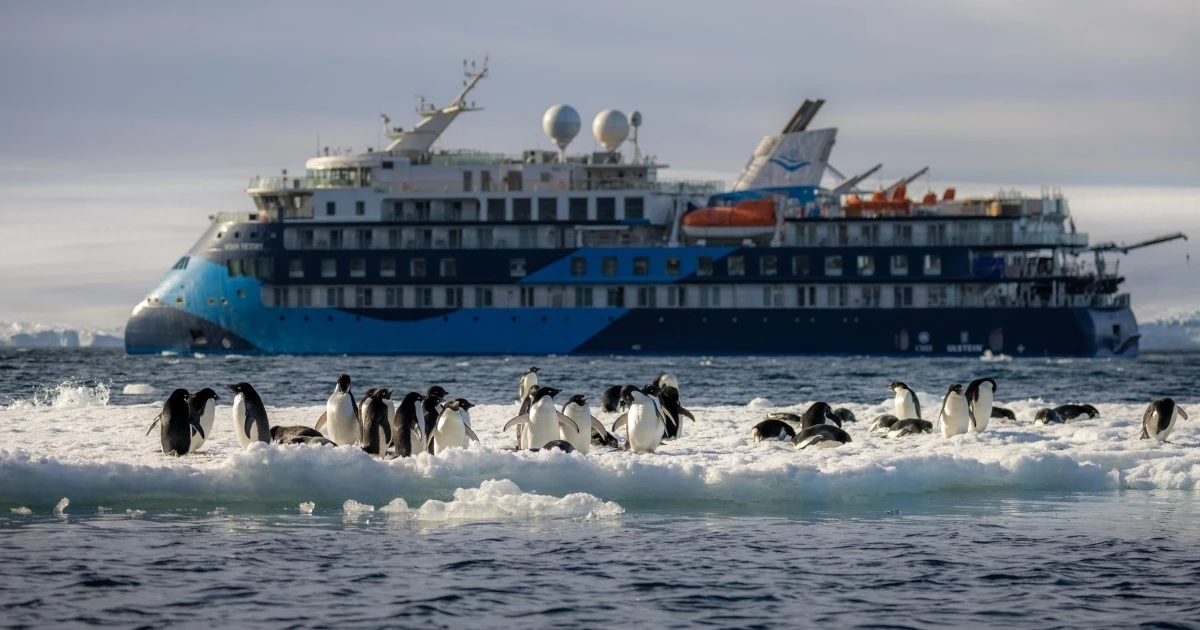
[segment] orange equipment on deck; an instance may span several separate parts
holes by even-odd
[[[776,220],[774,200],[744,200],[733,206],[720,206],[697,209],[687,213],[682,220],[683,231],[686,235],[694,237],[752,237],[773,233]]]

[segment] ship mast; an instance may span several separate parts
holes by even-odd
[[[486,57],[477,72],[475,62],[463,62],[465,79],[463,88],[447,107],[438,108],[431,104],[427,105],[423,96],[417,108],[417,113],[423,117],[411,130],[404,131],[399,128],[392,129],[386,134],[393,142],[385,149],[389,154],[408,153],[425,154],[461,112],[480,111],[464,98],[488,74],[488,57]],[[385,116],[384,121],[390,120]]]

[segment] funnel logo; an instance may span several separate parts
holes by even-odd
[[[777,156],[770,159],[769,162],[775,164],[787,172],[792,173],[810,164],[809,161],[801,159],[796,156]]]

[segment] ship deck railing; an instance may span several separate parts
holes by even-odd
[[[1088,235],[1084,233],[1025,233],[1019,234],[960,236],[950,236],[942,238],[928,238],[923,235],[915,234],[911,237],[891,237],[881,236],[877,238],[857,237],[840,238],[836,237],[812,238],[801,237],[789,242],[789,246],[814,247],[925,247],[948,246],[994,247],[1017,246],[1074,247],[1086,247],[1088,243]]]
[[[524,192],[558,194],[566,192],[611,191],[637,190],[690,195],[711,195],[725,191],[725,182],[718,180],[662,179],[651,181],[633,178],[626,178],[607,180],[567,180],[512,183],[503,179],[491,182],[488,186],[476,185],[463,187],[462,183],[392,182],[364,182],[360,183],[305,177],[291,178],[276,176],[272,177],[255,177],[248,182],[247,191],[253,193],[279,192],[288,190],[305,191],[321,189],[368,188],[377,193],[411,195],[415,194],[456,195],[495,192]]]

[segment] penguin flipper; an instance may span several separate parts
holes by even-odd
[[[596,418],[593,415],[591,418],[591,426],[592,430],[598,432],[602,438],[608,438],[610,434],[606,427]]]
[[[571,418],[560,413],[557,414],[558,421],[561,426],[568,426],[572,428],[577,432],[582,432],[582,430],[576,422]]]
[[[474,431],[468,426],[464,425],[464,429],[468,438],[476,442],[480,441]]]
[[[800,442],[796,443],[795,448],[798,450],[802,450],[826,440],[826,436],[822,434],[817,434],[805,438],[805,439]]]
[[[326,424],[327,420],[327,412],[323,412],[316,423],[314,429],[319,430]]]
[[[191,423],[191,427],[194,432],[198,434],[203,439],[207,439],[203,426],[199,423],[199,418],[195,418]]]
[[[157,415],[150,426],[149,426],[145,435],[148,436],[153,429],[160,421],[162,417],[161,412],[158,416]]]
[[[504,426],[502,430],[505,431],[515,426],[527,424],[530,420],[528,414],[523,414],[513,418]]]
[[[681,406],[679,409],[679,414],[682,416],[686,416],[694,422],[696,420],[692,413],[685,408]]]
[[[618,430],[626,425],[628,421],[628,413],[625,413],[619,416],[612,426],[611,433],[616,433]]]
[[[1177,406],[1176,405],[1175,410],[1179,415],[1182,419],[1187,420],[1188,416],[1185,411],[1181,408]]]

